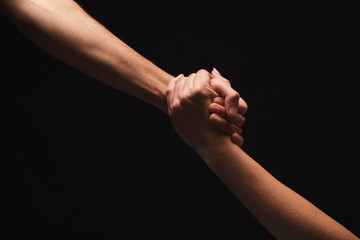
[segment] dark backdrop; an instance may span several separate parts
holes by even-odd
[[[97,236],[103,239],[155,239],[273,239],[271,235],[257,222],[189,147],[176,135],[167,116],[154,107],[93,80],[47,55],[1,18],[1,78],[5,95],[3,117],[7,144],[4,153],[5,172],[2,190],[5,236],[45,236],[49,239],[67,236]],[[165,4],[146,2],[129,4],[112,1],[83,1],[78,1],[89,13],[130,46],[170,74],[189,74],[201,68],[209,70],[215,67],[232,82],[233,86],[248,103],[249,109],[243,135],[245,139],[244,150],[278,179],[305,197],[356,234],[360,236],[359,213],[359,119],[357,115],[360,101],[358,93],[359,65],[355,51],[359,41],[357,37],[359,14],[357,1],[334,4],[317,0],[307,5],[302,1],[242,1],[231,6],[224,1],[186,4],[182,1],[169,1]]]

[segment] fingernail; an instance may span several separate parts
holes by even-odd
[[[217,75],[221,76],[221,75],[218,70],[214,67],[213,70]]]

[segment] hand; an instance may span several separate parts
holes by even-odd
[[[168,107],[168,111],[172,124],[182,139],[197,152],[209,148],[216,147],[217,143],[225,139],[229,139],[229,137],[212,125],[209,119],[209,113],[208,108],[212,101],[218,94],[210,87],[211,76],[206,70],[200,70],[195,74],[191,74],[188,78],[181,75],[171,81],[166,92]],[[226,97],[225,99],[225,107],[226,105]]]
[[[210,83],[211,87],[222,97],[214,97],[213,102],[209,106],[210,118],[210,122],[219,129],[231,137],[232,142],[241,147],[245,141],[241,135],[243,133],[241,128],[245,121],[244,115],[246,114],[248,107],[246,103],[239,95],[235,90],[231,88],[231,84],[226,78],[222,77],[220,73],[214,68],[212,72],[212,78]]]

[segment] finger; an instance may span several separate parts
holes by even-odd
[[[209,73],[205,70],[202,69],[197,72],[195,77],[194,80],[194,88],[199,87],[205,86],[203,85],[205,84],[209,84],[210,86],[210,73]]]
[[[227,118],[227,114],[226,113],[225,107],[216,103],[211,103],[208,108],[210,114],[213,113],[215,113],[219,115],[224,118]]]
[[[214,67],[211,74],[213,75],[211,76],[218,77],[222,77],[219,71]]]
[[[242,131],[242,129],[233,124],[230,123],[226,120],[220,116],[216,114],[211,114],[209,117],[210,122],[217,128],[226,134],[230,136],[235,132],[241,135]]]
[[[230,118],[231,117],[235,117],[238,113],[238,107],[240,96],[238,93],[227,84],[223,81],[218,78],[213,78],[210,83],[211,87],[221,96],[226,99],[225,100],[225,105],[226,111]]]
[[[248,106],[246,102],[240,97],[239,102],[239,111],[238,111],[240,114],[245,115],[248,109]],[[224,82],[230,85],[230,83],[226,78],[222,77],[222,76],[219,71],[215,68],[214,67],[211,74],[214,79],[216,77],[223,80],[226,81]],[[221,105],[225,105],[218,99],[222,99],[220,98],[212,101],[215,102]],[[217,101],[218,100],[220,101]]]
[[[245,121],[245,117],[238,113],[235,117],[231,118],[230,119],[226,113],[225,107],[216,103],[211,103],[208,108],[210,114],[215,113],[231,123],[237,125],[235,126],[241,127],[244,125]]]
[[[212,76],[212,78],[218,78],[228,85],[231,86],[231,85],[230,81],[222,76],[219,71],[215,68],[214,67],[211,74]]]
[[[240,97],[239,102],[239,108],[238,113],[242,114],[240,115],[245,115],[248,109],[248,107],[247,103],[243,100],[244,99]],[[212,102],[215,103],[219,104],[219,105],[223,106],[225,105],[225,101],[224,98],[220,97],[215,97]]]
[[[238,112],[243,115],[245,115],[248,109],[248,105],[247,104],[244,100],[244,99],[240,97],[239,100],[239,108]]]
[[[211,74],[213,78],[217,78],[221,80],[227,85],[231,86],[231,85],[230,81],[222,76],[218,70],[214,67]],[[239,113],[244,114],[246,113],[247,109],[247,105],[245,101],[242,101],[244,100],[240,98],[239,103]],[[219,102],[220,105],[225,105],[223,104]]]
[[[178,75],[175,79],[174,77],[169,83],[168,87],[166,91],[166,95],[167,101],[168,111],[170,111],[170,108],[172,104],[174,97],[174,91],[176,84],[177,80],[184,75],[182,74]]]
[[[196,93],[201,94],[205,94],[209,96],[214,97],[218,96],[218,95],[210,86],[210,77],[211,77],[210,73],[205,70],[202,69],[198,71],[194,79],[194,85],[193,89]]]
[[[220,97],[215,97],[212,102],[215,103],[216,103],[222,106],[225,106],[225,102],[224,98]]]
[[[232,142],[240,147],[242,147],[244,143],[244,140],[242,136],[236,132],[232,134],[231,137]]]

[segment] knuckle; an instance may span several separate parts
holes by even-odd
[[[197,74],[209,74],[209,72],[204,69],[201,69],[197,71]]]
[[[188,78],[191,78],[197,76],[195,75],[197,74],[193,73],[189,75]]]
[[[228,79],[224,78],[221,80],[223,81],[227,84],[231,86],[231,83]]]
[[[240,99],[240,94],[234,90],[229,96],[231,99],[236,99],[236,100]]]
[[[172,91],[172,89],[168,88],[166,90],[166,96],[168,96]]]

